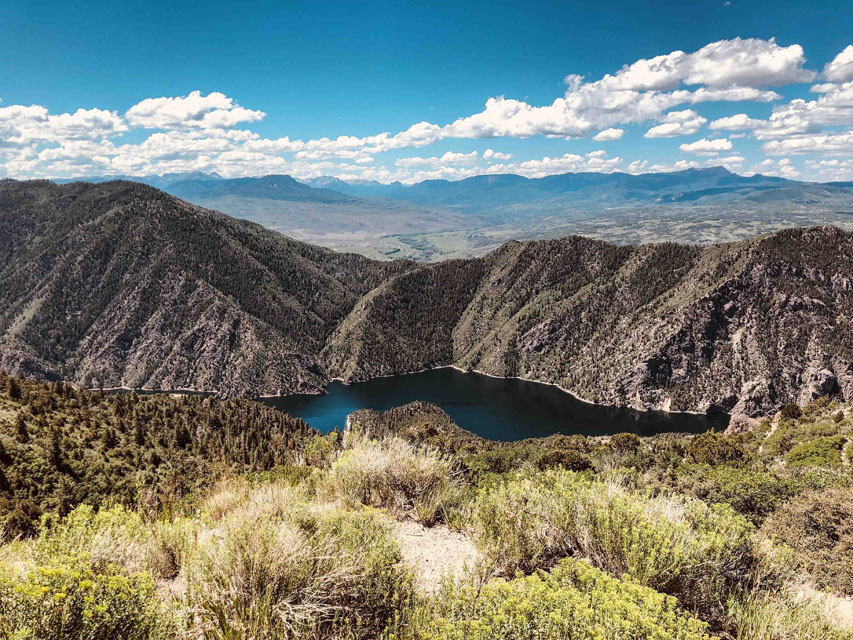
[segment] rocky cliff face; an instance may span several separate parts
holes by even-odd
[[[713,410],[717,408],[752,415],[767,413],[790,401],[805,402],[823,393],[853,398],[853,235],[829,227],[787,231],[742,243],[704,249],[669,244],[618,247],[577,237],[530,243],[512,243],[482,259],[453,266],[458,280],[470,284],[464,296],[450,295],[446,313],[437,312],[446,299],[441,287],[425,286],[447,265],[427,266],[407,273],[361,301],[359,313],[334,333],[326,349],[330,371],[352,381],[446,363],[499,376],[515,376],[557,384],[591,400],[643,409]],[[366,348],[349,354],[343,345],[357,344],[367,330],[376,332],[368,342],[376,346],[393,341],[398,360],[392,365]],[[403,317],[393,311],[397,299],[417,295],[417,306],[430,311],[414,316],[411,326],[399,327]],[[429,333],[435,339],[441,339],[445,359],[417,359],[418,349],[423,343],[417,332]]]
[[[33,377],[68,379],[80,385],[202,389],[229,396],[319,391],[331,377],[358,380],[450,364],[501,376],[516,376],[558,384],[589,400],[635,407],[707,411],[716,407],[754,415],[829,392],[853,400],[853,235],[833,228],[796,229],[736,244],[705,248],[670,244],[617,246],[578,237],[506,245],[482,258],[418,265],[408,262],[380,263],[303,244],[260,227],[187,204],[150,187],[122,182],[58,186],[45,182],[16,183],[0,182],[0,369]]]

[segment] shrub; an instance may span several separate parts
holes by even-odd
[[[623,455],[636,453],[642,445],[642,441],[636,434],[628,433],[620,433],[612,436],[609,440],[609,447],[615,452]]]
[[[339,500],[347,506],[365,505],[384,508],[399,517],[412,517],[423,524],[430,525],[444,518],[445,511],[458,500],[459,490],[453,465],[449,458],[430,448],[419,448],[398,437],[388,437],[381,440],[358,438],[340,455],[318,487],[318,494],[326,499]]]
[[[798,405],[793,403],[791,403],[786,405],[781,409],[780,414],[782,419],[792,420],[796,420],[802,416],[802,411]]]
[[[779,593],[759,591],[748,594],[742,598],[732,598],[729,603],[729,614],[735,629],[733,640],[853,640],[853,632],[839,627],[836,623],[827,617],[825,608],[819,600],[806,598],[803,594],[793,594],[786,590]]]
[[[714,465],[743,461],[745,457],[745,452],[742,444],[738,438],[730,437],[718,432],[707,432],[696,436],[689,441],[686,447],[687,458],[693,462]]]
[[[592,461],[585,455],[574,450],[568,449],[547,449],[540,454],[535,463],[537,468],[541,470],[545,470],[553,468],[561,468],[572,471],[585,471],[593,468]]]
[[[796,491],[795,481],[770,471],[731,465],[714,466],[703,464],[693,464],[680,467],[671,488],[680,493],[694,496],[710,504],[717,503],[725,503],[730,505],[754,524],[760,524],[769,514],[794,495]]]
[[[276,522],[266,519],[235,518],[226,524],[222,535],[209,539],[197,552],[187,570],[189,602],[194,606],[194,626],[210,639],[251,638],[261,640],[290,637],[325,637],[347,633],[355,637],[375,637],[411,595],[413,578],[402,566],[399,549],[388,528],[378,515],[367,511],[351,512],[332,511],[300,522]]]
[[[642,584],[676,596],[685,607],[697,610],[710,617],[720,615],[719,593],[725,593],[736,584],[748,581],[756,562],[752,525],[725,505],[709,506],[698,500],[648,495],[630,491],[618,484],[586,480],[583,476],[565,471],[548,471],[532,476],[522,476],[480,491],[474,514],[475,535],[481,549],[505,573],[547,568],[560,558],[572,555],[588,558],[593,565],[615,575],[628,574]]]
[[[128,576],[112,573],[95,573],[90,569],[77,567],[73,558],[65,562],[31,569],[23,579],[0,577],[0,637],[42,640],[148,640],[167,635],[171,624],[156,595],[153,580],[146,574]]]
[[[795,498],[769,517],[763,526],[763,530],[793,548],[800,565],[812,574],[821,586],[827,586],[848,593],[853,593],[853,489],[831,488],[818,492],[807,492]]]
[[[477,589],[469,585],[448,584],[426,609],[415,616],[415,622],[402,637],[409,638],[444,640],[510,640],[523,639],[550,640],[600,638],[627,640],[645,640],[652,638],[663,640],[705,640],[707,625],[679,609],[674,598],[666,596],[629,580],[619,580],[581,562],[565,558],[549,573],[539,571],[532,575],[508,580],[496,579]]]
[[[790,465],[805,466],[837,466],[841,464],[841,452],[846,440],[840,435],[820,437],[794,446],[785,456],[786,460]]]

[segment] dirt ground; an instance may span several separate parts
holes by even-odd
[[[442,576],[449,573],[454,576],[459,576],[466,566],[473,566],[480,554],[466,535],[451,530],[443,524],[428,528],[412,521],[396,522],[396,532],[404,562],[416,569],[418,585],[424,592],[432,592],[439,586]]]

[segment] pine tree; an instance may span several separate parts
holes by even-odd
[[[9,377],[11,378],[7,378],[7,392],[9,396],[12,400],[16,401],[21,399],[21,391],[20,386],[18,382],[15,378]]]

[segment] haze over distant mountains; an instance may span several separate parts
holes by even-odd
[[[354,251],[375,258],[433,259],[481,254],[510,239],[537,239],[577,233],[620,243],[672,240],[699,243],[728,242],[787,227],[829,224],[853,229],[853,183],[811,183],[764,175],[742,176],[719,167],[665,173],[639,174],[583,172],[528,178],[516,175],[482,175],[458,181],[432,180],[411,184],[364,181],[347,182],[329,176],[300,181],[285,175],[228,179],[204,173],[122,178],[152,185],[190,202],[253,221],[293,237],[333,248]],[[99,177],[84,180],[100,182],[107,178]]]

